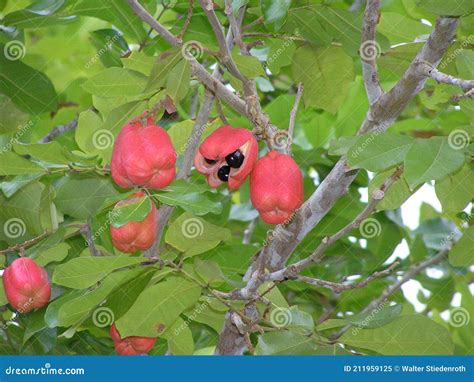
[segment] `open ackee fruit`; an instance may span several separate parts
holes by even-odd
[[[243,183],[252,170],[258,155],[258,144],[250,131],[244,128],[234,128],[228,125],[225,125],[220,127],[205,139],[199,148],[194,161],[196,169],[207,177],[208,184],[215,189],[226,182],[230,191],[240,188]]]

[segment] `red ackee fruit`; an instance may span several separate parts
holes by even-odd
[[[144,337],[134,336],[126,337],[122,339],[117,329],[115,324],[113,324],[110,329],[110,335],[114,343],[116,351],[119,355],[139,355],[146,354],[152,349],[156,342],[158,338],[150,337]]]
[[[40,266],[32,259],[24,257],[13,261],[10,266],[6,268],[3,274],[3,285],[6,297],[13,308],[22,313],[26,313],[34,309],[40,308],[48,304],[51,294],[51,287],[46,270]]]
[[[196,169],[207,177],[208,184],[215,189],[227,181],[229,190],[234,190],[240,187],[252,170],[258,155],[258,144],[252,133],[248,130],[243,128],[235,128],[225,125],[220,127],[204,140],[196,154],[194,161]]]
[[[132,253],[141,250],[149,249],[153,244],[156,238],[157,226],[158,222],[157,217],[157,211],[156,207],[152,202],[152,209],[143,221],[131,221],[120,227],[116,228],[110,225],[110,229],[113,245],[122,252]],[[117,203],[114,210],[124,206],[126,204],[132,203],[145,196],[144,192],[140,191],[135,193],[128,198]]]
[[[286,221],[291,217],[295,210],[299,208],[304,200],[304,196],[303,179],[302,174],[298,166],[291,156],[279,153],[276,151],[271,151],[255,163],[250,180],[250,195],[253,206],[258,210],[263,221],[269,224],[280,224]]]
[[[173,146],[170,138],[167,132],[159,126],[154,125],[153,119],[149,118],[145,127],[139,119],[131,121],[123,127],[115,142],[111,163],[111,173],[114,180],[120,187],[127,188],[131,188],[135,186],[140,186],[152,189],[159,189],[164,188],[170,184],[175,177],[176,152]]]

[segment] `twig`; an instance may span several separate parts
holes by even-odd
[[[332,282],[325,280],[298,275],[294,279],[311,285],[330,289],[336,293],[340,293],[345,290],[358,289],[364,287],[372,281],[378,278],[386,276],[390,274],[394,268],[398,266],[400,262],[395,262],[388,267],[384,270],[375,272],[371,275],[362,281],[358,283],[354,284],[348,284]]]
[[[360,54],[362,61],[363,77],[369,104],[372,105],[380,98],[383,93],[383,91],[380,85],[376,59],[379,53],[379,47],[376,42],[376,28],[380,15],[379,11],[380,5],[380,0],[367,0],[367,4],[363,19],[362,34],[362,38],[360,50]]]
[[[265,17],[261,16],[252,22],[248,24],[243,26],[242,29],[243,31],[251,29],[256,26],[263,23],[264,22],[264,18]]]
[[[22,250],[24,250],[34,245],[49,235],[50,233],[49,231],[45,231],[40,235],[36,237],[19,244],[16,244],[0,251],[0,254],[5,254]]]
[[[385,289],[380,296],[375,299],[363,309],[361,313],[366,313],[372,311],[382,304],[391,296],[400,289],[402,285],[417,275],[430,266],[438,264],[446,258],[448,251],[446,250],[439,253],[433,257],[426,260],[418,264],[416,264],[410,267],[399,280]],[[352,325],[349,324],[333,334],[330,338],[333,342],[341,336],[348,330],[349,330]]]
[[[452,101],[455,102],[459,102],[461,99],[466,98],[474,99],[474,89],[472,89],[464,93],[459,95],[455,95],[452,97]]]
[[[182,28],[179,34],[177,35],[178,39],[182,40],[182,38],[186,32],[186,31],[190,24],[193,12],[193,10],[194,0],[189,0],[189,5],[186,18]]]
[[[245,45],[242,39],[242,36],[240,28],[240,23],[238,23],[232,11],[232,0],[225,0],[225,12],[229,20],[230,26],[231,30],[232,28],[234,38],[234,42],[239,46],[241,51],[243,50],[245,51],[247,50]]]
[[[210,23],[218,42],[220,50],[220,60],[233,76],[241,80],[241,81],[245,81],[245,77],[241,74],[237,66],[232,57],[231,52],[224,33],[224,29],[217,16],[214,10],[213,4],[213,0],[199,0],[199,2]],[[235,31],[231,31],[233,32],[235,38]]]
[[[55,138],[69,131],[73,130],[77,127],[78,121],[79,116],[77,115],[74,119],[74,120],[65,125],[60,125],[53,128],[53,130],[37,142],[37,143],[42,144],[50,142]]]
[[[295,102],[292,109],[290,113],[290,117],[288,131],[288,146],[287,150],[289,154],[291,151],[291,147],[292,139],[294,132],[296,117],[297,112],[304,88],[303,83],[299,82],[297,89],[297,92]]]
[[[222,106],[222,105],[219,99],[217,99],[216,102],[216,107],[218,115],[222,122],[226,125],[230,124],[229,123],[223,111]]]
[[[244,233],[242,243],[245,244],[249,244],[251,240],[252,235],[254,231],[258,224],[259,217],[256,217],[256,218],[252,220],[245,230]]]
[[[350,8],[349,9],[350,12],[356,12],[360,11],[363,5],[364,1],[365,0],[354,0]]]
[[[469,92],[474,89],[474,80],[470,80],[460,79],[450,75],[441,72],[429,64],[425,63],[420,63],[420,69],[425,75],[430,77],[439,83],[443,83],[459,87],[464,90],[462,91]]]
[[[81,229],[80,230],[81,234],[85,237],[86,241],[92,256],[100,256],[102,255],[100,251],[96,248],[92,231],[91,224],[91,219],[89,219],[87,223],[88,224],[83,225]]]

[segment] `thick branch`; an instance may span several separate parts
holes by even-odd
[[[363,20],[362,33],[362,41],[360,49],[360,54],[362,61],[362,65],[364,82],[370,106],[373,104],[379,99],[383,92],[379,82],[379,77],[376,60],[380,49],[376,41],[376,28],[380,15],[379,9],[380,7],[380,0],[368,0]]]
[[[424,75],[431,77],[439,83],[443,83],[459,87],[464,90],[463,91],[467,92],[474,89],[474,80],[470,80],[460,79],[447,74],[441,72],[435,68],[428,64],[420,64],[420,69],[426,74]]]
[[[409,268],[399,280],[385,289],[380,296],[375,299],[368,305],[362,310],[362,313],[367,313],[372,311],[378,307],[382,304],[391,296],[399,290],[403,284],[410,280],[414,277],[419,274],[427,268],[434,265],[438,264],[446,258],[448,251],[442,251],[437,255],[422,262],[414,265]],[[330,339],[334,341],[345,333],[353,325],[347,325],[337,332],[332,335]]]

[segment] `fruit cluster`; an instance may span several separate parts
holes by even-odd
[[[252,203],[259,212],[262,219],[269,224],[279,224],[288,220],[303,201],[303,178],[298,166],[290,156],[271,151],[258,160],[258,144],[250,131],[242,128],[235,128],[226,125],[219,128],[206,138],[199,148],[194,159],[196,169],[206,176],[208,184],[215,189],[225,183],[231,191],[239,188],[250,175],[250,194]],[[150,118],[144,124],[141,119],[132,120],[123,127],[116,140],[113,151],[111,165],[112,178],[121,188],[137,188],[160,189],[168,186],[175,178],[176,153],[168,133]],[[5,270],[2,278],[6,297],[13,308],[20,313],[26,313],[47,305],[51,295],[51,285],[46,270],[30,258],[22,257],[13,261]],[[118,227],[111,224],[110,229],[113,245],[120,251],[130,253],[149,249],[156,239],[158,216],[156,206],[151,202],[151,209],[142,221],[130,221]],[[123,355],[136,355],[148,353],[153,347],[157,339],[150,337],[121,337],[114,322],[109,331],[117,353]],[[115,205],[114,210],[118,210],[145,197],[145,193],[140,190]]]
[[[195,166],[198,171],[206,176],[209,185],[215,189],[226,182],[230,191],[239,188],[250,174],[250,195],[253,206],[258,210],[262,220],[269,224],[280,224],[286,222],[301,205],[304,199],[303,186],[303,179],[300,169],[292,157],[275,151],[271,151],[258,160],[258,144],[250,131],[242,128],[233,128],[229,126],[221,126],[208,137],[203,142],[195,156]]]

